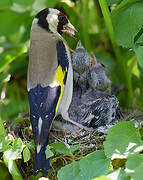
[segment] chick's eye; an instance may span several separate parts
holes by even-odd
[[[63,25],[67,24],[68,22],[67,18],[65,16],[61,15],[59,17],[58,15],[59,22]]]

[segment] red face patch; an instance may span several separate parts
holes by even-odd
[[[57,30],[59,34],[62,34],[62,30],[64,25],[66,25],[69,21],[66,15],[65,14],[60,12],[58,16],[59,23],[58,24]]]

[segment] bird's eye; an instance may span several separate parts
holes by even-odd
[[[67,24],[68,22],[67,18],[63,15],[59,15],[61,16],[58,16],[59,22],[63,25]]]

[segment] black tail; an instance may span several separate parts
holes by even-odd
[[[50,168],[50,166],[49,159],[46,159],[46,153],[45,155],[46,146],[42,146],[44,147],[41,147],[41,149],[39,153],[37,153],[37,149],[35,149],[35,154],[34,169],[34,176],[35,176],[40,172],[42,172],[43,176],[47,176],[48,172]]]

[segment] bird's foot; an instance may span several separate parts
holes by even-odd
[[[91,128],[90,128],[79,123],[69,118],[69,116],[64,116],[62,115],[63,118],[73,124],[80,128],[80,130],[92,131],[91,130],[93,129]]]

